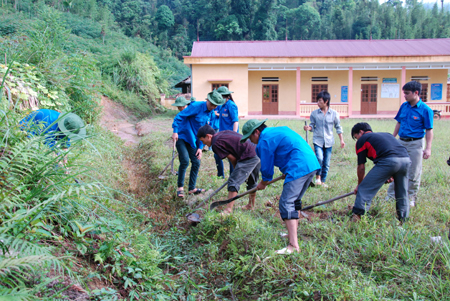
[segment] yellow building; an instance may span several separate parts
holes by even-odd
[[[191,69],[191,93],[199,100],[214,88],[224,85],[234,92],[233,97],[239,109],[239,115],[289,115],[308,118],[312,110],[317,109],[315,97],[321,90],[327,90],[331,95],[331,106],[343,117],[378,117],[395,115],[404,99],[400,88],[408,81],[415,80],[423,84],[422,99],[433,109],[442,109],[444,115],[450,116],[450,90],[447,79],[450,68],[450,39],[423,39],[419,40],[344,40],[322,41],[280,41],[194,42],[191,56],[184,57],[184,61]]]

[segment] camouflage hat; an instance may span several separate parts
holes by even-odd
[[[264,121],[259,121],[256,119],[250,119],[252,120],[248,120],[244,125],[242,131],[243,136],[240,141],[242,142],[240,143],[245,143],[254,131],[256,129],[267,121],[267,119],[263,120]]]
[[[214,105],[218,106],[224,104],[224,100],[221,94],[215,90],[207,94],[207,100],[208,100]]]
[[[175,103],[172,104],[172,106],[174,106],[181,107],[186,105],[190,103],[190,101],[186,100],[186,98],[182,96],[180,96],[176,98]]]
[[[229,90],[226,86],[222,86],[218,88],[217,91],[219,93],[222,95],[228,95],[232,93],[234,93],[234,92]]]

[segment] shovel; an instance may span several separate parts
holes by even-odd
[[[309,210],[315,207],[319,206],[336,201],[337,200],[350,196],[354,194],[354,191],[347,193],[328,200],[319,202],[313,205],[307,206],[301,209],[300,211],[304,211]]]
[[[206,202],[220,191],[228,184],[228,180],[217,189],[203,200],[200,204],[195,207],[192,213],[189,213],[186,216],[188,220],[194,223],[199,223],[200,221],[200,217],[197,213],[193,213],[194,212],[203,206],[204,203]]]
[[[174,171],[174,162],[175,154],[176,150],[175,152],[176,147],[175,146],[175,142],[174,140],[173,151],[172,156],[171,167],[171,171],[172,175],[176,175],[178,173]]]
[[[158,176],[159,179],[165,179],[168,177],[163,175],[170,165],[173,164],[175,158],[177,154],[174,150],[173,153],[171,161],[169,162]]]
[[[306,139],[305,139],[307,143],[308,144],[309,144],[308,141],[308,130],[306,130],[305,133]],[[310,186],[309,184],[310,187],[315,187],[315,183],[314,182],[310,182]],[[307,122],[305,119],[305,126],[307,126]]]
[[[211,203],[210,208],[210,210],[212,210],[219,206],[225,205],[248,194],[250,194],[257,191],[257,187],[254,188],[245,192],[234,197],[223,201],[219,201]],[[271,184],[275,182],[285,178],[285,176],[283,175],[274,179],[267,183],[267,185]]]
[[[306,135],[306,141],[309,145],[308,140],[308,130],[304,131],[306,132],[305,137]],[[307,122],[305,119],[305,126],[307,126]]]

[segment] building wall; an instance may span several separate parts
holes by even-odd
[[[421,69],[423,70],[410,70],[406,69],[406,82],[410,81],[412,76],[428,76],[430,80],[424,81],[418,81],[421,83],[428,83],[428,102],[445,102],[447,101],[446,97],[447,93],[447,78],[448,70],[446,69],[427,70]],[[442,100],[431,100],[431,84],[442,84]]]
[[[357,115],[361,113],[361,84],[377,84],[377,114],[396,114],[401,104],[405,101],[402,93],[401,70],[353,70],[353,91],[352,114]],[[443,84],[442,99],[435,102],[440,102],[445,101],[445,97],[447,89],[446,85],[447,79],[447,69],[432,69],[410,70],[406,69],[406,75],[405,82],[409,82],[411,80],[411,76],[428,76],[430,80],[421,82],[429,84],[428,91],[428,99],[430,100],[430,96],[431,83],[439,83]],[[399,98],[381,98],[381,91],[383,78],[396,78],[399,86]],[[378,77],[378,81],[361,81],[361,77]]]
[[[304,71],[300,70],[301,85],[300,90],[300,103],[311,103],[312,99],[312,84],[328,84],[328,91],[331,96],[331,103],[341,103],[341,86],[348,86],[348,71],[328,71]],[[328,81],[320,82],[312,81],[311,78],[313,77],[328,77]]]
[[[361,84],[377,84],[377,114],[395,114],[398,110],[401,103],[401,70],[353,70],[353,91],[352,110],[352,114],[360,115],[361,107]],[[381,91],[383,82],[383,78],[396,78],[399,89],[399,98],[381,98]],[[361,77],[378,77],[378,81],[361,81]]]
[[[249,114],[254,115],[258,115],[262,114],[262,88],[263,84],[277,84],[279,93],[278,98],[278,105],[279,115],[296,115],[296,71],[248,71],[248,82],[249,86],[248,90],[249,108]],[[279,77],[279,82],[263,82],[261,77]]]
[[[248,64],[243,64],[235,65],[231,64],[219,65],[192,65],[192,94],[199,101],[205,100],[207,93],[211,92],[212,83],[219,83],[224,82],[221,80],[232,80],[227,82],[230,90],[234,92],[232,95],[233,99],[237,105],[239,110],[239,116],[248,115]]]
[[[192,69],[192,83],[193,95],[199,100],[204,100],[211,89],[212,84],[224,80],[229,80],[229,88],[233,92],[233,98],[238,106],[240,116],[256,114],[262,114],[262,84],[279,84],[279,105],[278,109],[280,115],[294,115],[296,111],[296,71],[248,71],[248,65],[240,64],[193,64]],[[361,111],[361,84],[377,84],[377,114],[395,114],[404,100],[401,89],[401,70],[353,70],[353,91],[349,91],[352,95],[352,115],[358,115]],[[348,86],[348,70],[330,71],[301,71],[300,75],[301,79],[300,98],[301,103],[311,103],[312,84],[327,84],[332,103],[341,103],[341,86]],[[431,102],[431,84],[442,83],[442,99],[433,102],[445,102],[447,93],[447,69],[430,69],[410,70],[406,69],[406,82],[410,81],[412,76],[428,76],[430,80],[421,83],[428,83],[428,101]],[[381,91],[383,78],[396,78],[399,86],[399,98],[381,98]],[[262,82],[261,77],[279,77],[279,82]],[[325,77],[329,78],[328,82],[312,82],[311,77]],[[368,76],[378,77],[378,81],[362,82],[360,78]]]

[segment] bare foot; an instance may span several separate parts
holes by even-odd
[[[231,214],[232,212],[232,210],[228,210],[226,209],[221,212],[221,216],[227,216]]]
[[[254,207],[249,204],[245,205],[247,206],[242,206],[241,209],[246,211],[250,211],[254,210]]]

